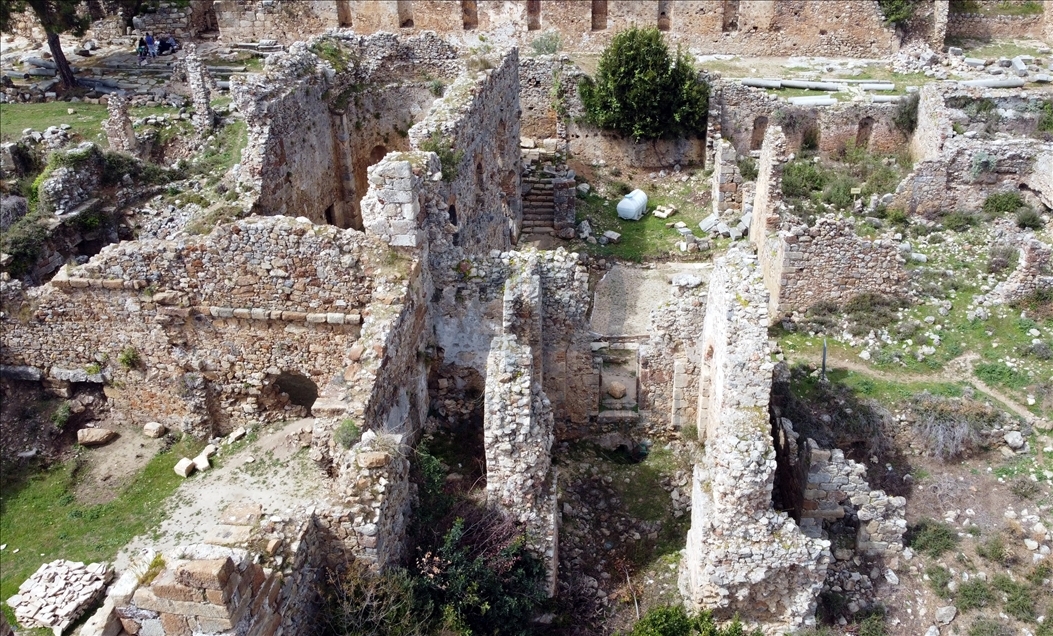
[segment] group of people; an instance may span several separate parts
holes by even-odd
[[[155,37],[148,31],[143,38],[142,36],[138,42],[137,49],[139,64],[144,64],[148,58],[152,58],[169,53],[174,53],[180,46],[172,35],[165,37]]]

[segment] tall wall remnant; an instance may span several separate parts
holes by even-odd
[[[186,66],[187,82],[190,88],[192,101],[194,106],[193,124],[199,135],[206,136],[211,132],[215,125],[215,114],[211,106],[211,88],[212,80],[204,63],[197,54],[195,43],[187,43],[186,48],[185,64]]]
[[[135,155],[139,149],[138,142],[136,138],[129,113],[129,102],[122,94],[114,93],[108,96],[107,107],[109,118],[103,122],[103,127],[106,133],[110,149]]]
[[[706,440],[704,458],[694,467],[691,524],[680,572],[680,589],[691,607],[713,609],[718,618],[729,619],[736,615],[746,621],[764,624],[766,629],[791,631],[814,624],[815,602],[830,563],[829,542],[805,536],[790,517],[773,509],[772,498],[776,461],[768,414],[773,367],[767,342],[768,301],[755,258],[734,248],[716,264],[711,280],[701,344],[704,351],[701,379],[708,385],[699,398],[698,438]]]

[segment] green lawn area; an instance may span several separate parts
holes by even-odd
[[[168,451],[155,456],[129,486],[110,502],[98,505],[79,505],[73,493],[76,482],[76,459],[40,472],[17,475],[4,475],[2,495],[0,499],[0,543],[7,545],[0,555],[0,599],[6,599],[16,593],[18,586],[44,563],[59,559],[87,562],[111,561],[120,549],[134,537],[147,531],[159,521],[164,501],[183,480],[171,469],[179,457],[195,455],[203,445],[187,437]],[[6,603],[2,608],[10,621],[14,619]]]
[[[51,126],[66,124],[72,125],[72,132],[84,140],[93,141],[104,147],[108,146],[106,138],[101,129],[102,121],[108,118],[107,106],[84,103],[54,102],[33,104],[0,104],[0,141],[14,141],[20,138],[23,130],[29,127],[40,132]],[[132,119],[152,115],[177,113],[179,110],[169,107],[142,107],[130,109]],[[67,113],[72,107],[74,114]]]
[[[667,223],[683,222],[699,236],[698,223],[711,213],[711,208],[693,203],[690,199],[697,184],[683,184],[661,193],[648,192],[647,214],[637,222],[618,218],[616,208],[620,198],[605,199],[593,192],[577,198],[577,223],[588,218],[594,236],[598,237],[608,230],[612,230],[622,235],[618,244],[594,245],[575,240],[573,249],[603,256],[610,256],[639,263],[646,258],[664,257],[670,254],[682,255],[676,245],[680,240],[680,234],[674,229],[665,227]],[[678,209],[678,213],[666,219],[659,219],[652,214],[658,205],[672,205]],[[699,255],[695,253],[682,253],[686,257]]]
[[[1010,58],[1020,55],[1029,55],[1037,57],[1041,57],[1037,50],[1042,46],[1038,43],[1022,43],[1014,41],[1004,41],[982,42],[974,40],[968,40],[948,44],[954,46],[961,46],[966,56],[980,58],[994,58],[1005,57]]]

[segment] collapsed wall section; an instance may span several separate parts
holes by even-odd
[[[729,619],[736,615],[773,633],[814,625],[815,604],[830,561],[829,542],[805,536],[790,517],[772,509],[772,494],[776,463],[768,416],[773,367],[767,342],[768,301],[755,258],[734,248],[716,264],[711,280],[701,343],[704,351],[703,375],[710,387],[700,399],[698,426],[700,439],[705,440],[705,455],[694,467],[691,526],[680,571],[680,589],[691,608],[711,608],[718,618]]]

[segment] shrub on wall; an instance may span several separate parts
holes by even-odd
[[[886,24],[897,26],[909,20],[914,15],[915,4],[914,0],[878,0],[878,3],[884,16]]]
[[[578,85],[588,122],[600,127],[613,130],[638,140],[681,137],[704,133],[708,112],[709,85],[699,78],[687,54],[679,50],[674,58],[657,28],[639,29],[634,27],[617,34],[601,55],[595,79],[586,76]]]

